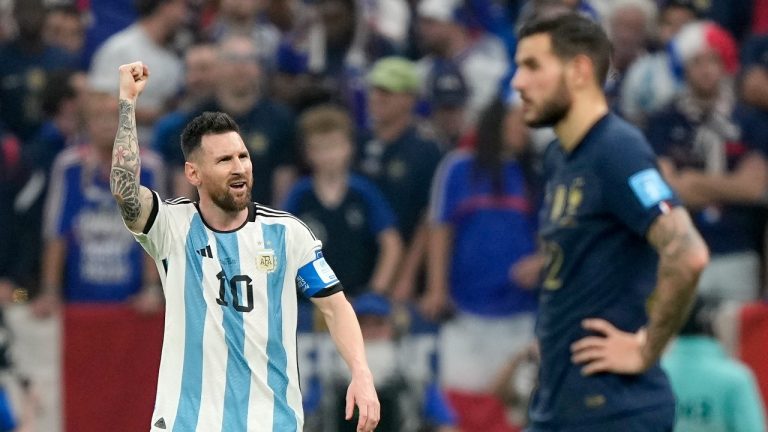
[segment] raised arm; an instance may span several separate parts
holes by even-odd
[[[112,163],[110,175],[110,185],[112,193],[117,202],[127,227],[134,232],[139,232],[143,231],[150,215],[153,203],[151,191],[139,184],[140,174],[140,161],[135,112],[137,98],[146,84],[149,74],[148,67],[139,62],[119,66],[120,81],[119,92],[119,123],[113,149]]]
[[[656,287],[649,304],[649,321],[647,327],[635,333],[622,332],[606,320],[595,318],[585,320],[582,324],[584,328],[601,335],[584,337],[571,345],[572,362],[583,365],[582,374],[589,375],[602,372],[629,374],[641,373],[656,363],[668,342],[679,330],[687,318],[700,274],[707,265],[709,257],[707,248],[684,208],[678,207],[657,217],[648,232],[647,238],[659,254],[658,273]]]

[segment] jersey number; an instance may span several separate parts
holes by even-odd
[[[232,296],[234,308],[240,312],[250,312],[254,306],[252,279],[246,275],[235,275],[227,283],[226,276],[222,270],[216,275],[220,283],[219,296],[216,300],[219,305],[227,306],[228,302],[225,300],[226,286],[229,285]],[[241,283],[245,283],[246,290],[247,304],[243,305],[240,304],[238,284]]]
[[[562,285],[562,281],[560,277],[560,273],[563,263],[564,256],[562,248],[554,241],[548,241],[543,245],[546,258],[545,269],[545,277],[543,283],[543,287],[548,290],[558,290]]]

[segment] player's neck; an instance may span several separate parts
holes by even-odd
[[[557,136],[563,149],[569,152],[573,151],[592,127],[603,117],[609,112],[607,102],[602,92],[595,91],[578,95],[573,98],[572,106],[565,118],[555,125],[554,129]]]
[[[242,210],[234,212],[226,211],[214,203],[210,198],[206,197],[204,193],[199,193],[200,197],[199,206],[199,210],[207,225],[216,230],[221,231],[231,231],[243,226],[248,216],[249,211],[247,207]]]

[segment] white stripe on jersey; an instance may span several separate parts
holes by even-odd
[[[153,424],[162,419],[168,431],[234,432],[239,431],[302,431],[303,421],[296,349],[296,278],[299,269],[317,258],[321,244],[301,222],[290,214],[255,205],[245,226],[228,233],[215,232],[204,224],[195,205],[177,201],[163,203],[155,196],[158,211],[148,234],[135,234],[138,240],[155,259],[162,276],[166,300],[166,325]]]

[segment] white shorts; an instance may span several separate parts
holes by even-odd
[[[444,324],[441,330],[438,345],[440,366],[439,371],[442,388],[469,392],[486,393],[490,391],[492,384],[504,365],[517,353],[528,346],[534,340],[534,313],[522,313],[512,317],[490,318],[467,314],[460,314],[450,321]]]

